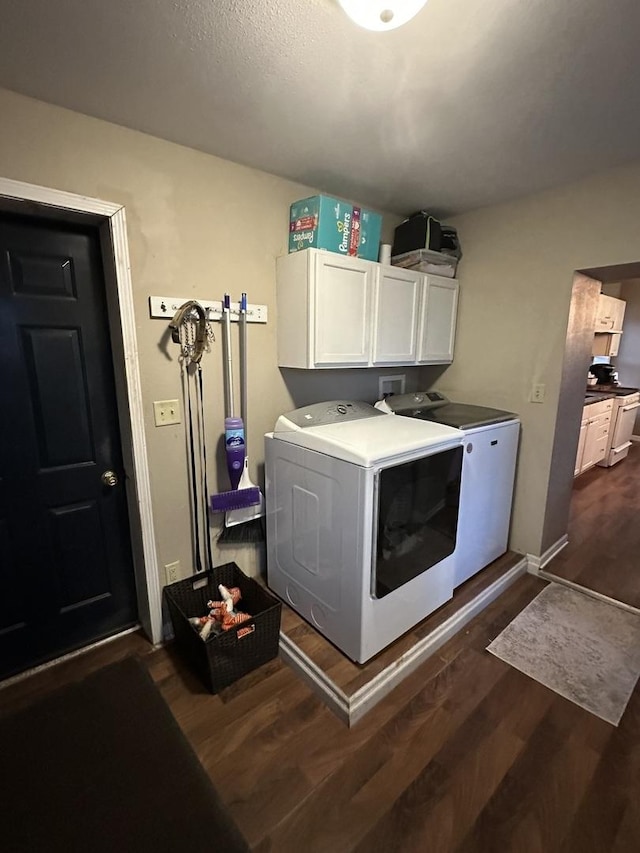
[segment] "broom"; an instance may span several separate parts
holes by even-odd
[[[245,429],[245,454],[241,474],[236,491],[252,496],[251,501],[235,508],[229,508],[225,515],[225,522],[217,541],[222,544],[231,542],[238,543],[259,542],[264,540],[264,529],[265,503],[263,493],[251,480],[249,472],[249,460],[246,451],[247,407],[247,294],[242,292],[239,319],[240,341],[239,353],[240,359],[240,398],[241,408],[240,415]]]

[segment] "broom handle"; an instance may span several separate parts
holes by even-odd
[[[225,292],[223,305],[224,325],[224,352],[226,376],[225,389],[225,417],[234,417],[234,410],[233,379],[231,350],[230,323],[230,296]]]

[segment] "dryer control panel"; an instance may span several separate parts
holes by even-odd
[[[302,429],[312,427],[322,426],[380,416],[384,414],[367,403],[356,401],[333,400],[321,403],[314,404],[291,411],[280,416],[276,423],[274,433],[287,432],[293,429]]]

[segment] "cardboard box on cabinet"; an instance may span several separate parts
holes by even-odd
[[[377,261],[379,248],[382,222],[381,215],[341,200],[322,195],[318,195],[294,202],[290,209],[289,240],[289,253],[308,248],[316,248],[331,251],[343,255]]]

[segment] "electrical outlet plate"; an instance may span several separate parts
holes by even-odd
[[[531,402],[538,403],[543,403],[545,398],[546,388],[545,384],[541,383],[537,383],[532,386],[531,398]]]
[[[379,389],[378,393],[380,400],[391,395],[399,395],[405,393],[406,376],[403,373],[398,375],[386,376],[380,376],[378,382]]]
[[[154,413],[155,425],[158,426],[181,423],[179,401],[177,400],[171,400],[155,401],[153,405],[154,407]]]
[[[176,561],[165,565],[165,576],[167,584],[171,584],[177,582],[180,578],[180,561]]]

